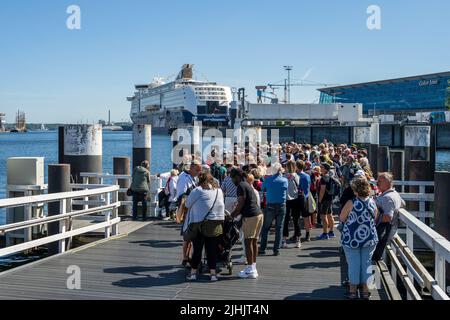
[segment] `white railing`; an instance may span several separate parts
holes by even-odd
[[[108,181],[108,184],[114,185],[118,185],[120,180],[128,180],[131,185],[132,175],[117,175],[106,173],[81,173],[80,175],[83,179],[83,184],[78,185],[76,184],[72,186],[76,187],[80,189],[85,189],[96,188],[104,186],[105,181]],[[148,203],[148,208],[156,207],[158,202],[158,194],[165,185],[171,173],[164,173],[159,176],[153,175],[150,176],[150,191]],[[133,203],[130,201],[124,200],[126,201],[121,201],[121,205],[131,207]],[[127,190],[126,188],[120,188],[118,193],[126,194]],[[95,179],[99,184],[88,184],[90,179]],[[86,198],[85,201],[89,201]]]
[[[103,186],[91,189],[90,186],[83,186],[86,190],[61,193],[4,199],[0,199],[0,209],[7,208],[18,208],[23,207],[26,212],[30,212],[35,207],[57,202],[59,203],[59,214],[6,225],[0,226],[0,234],[5,234],[19,230],[24,230],[38,226],[47,225],[50,223],[59,222],[59,233],[42,238],[29,241],[0,249],[0,257],[4,257],[22,252],[44,245],[55,242],[59,242],[59,253],[63,253],[69,248],[72,237],[76,236],[104,228],[104,232],[105,238],[118,235],[118,226],[120,219],[117,214],[120,203],[118,199],[119,186]],[[89,226],[76,229],[73,228],[73,218],[96,214],[94,215],[103,215],[103,222],[97,223]],[[73,206],[78,204],[79,199],[85,199],[91,197],[98,197],[100,200],[95,203],[86,204],[83,210],[76,211]],[[89,205],[95,205],[97,206],[89,209]]]
[[[406,244],[397,234],[387,247],[386,253],[391,263],[391,276],[395,284],[397,280],[397,276],[399,276],[407,291],[408,300],[421,300],[422,294],[417,290],[417,286],[423,291],[427,291],[436,300],[450,300],[446,292],[446,263],[450,263],[450,242],[422,222],[413,215],[407,211],[402,209],[399,217],[406,227]],[[415,236],[422,240],[429,249],[434,252],[435,256],[434,271],[434,277],[430,274],[418,259],[414,256],[414,238]]]
[[[405,201],[412,202],[419,202],[419,211],[411,211],[410,213],[419,219],[424,223],[426,218],[434,218],[434,212],[430,211],[426,211],[426,203],[431,203],[435,200],[434,193],[426,193],[428,187],[434,187],[434,181],[395,181],[394,184],[396,186],[401,186],[402,188],[401,196]],[[408,193],[404,192],[404,186],[415,187],[419,187],[419,193]]]

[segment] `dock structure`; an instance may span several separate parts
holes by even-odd
[[[323,242],[318,241],[305,244],[302,250],[292,248],[283,250],[281,257],[263,256],[258,258],[258,268],[261,274],[259,280],[239,279],[236,275],[244,266],[235,265],[233,276],[223,275],[218,283],[210,283],[207,276],[202,277],[196,282],[186,282],[186,271],[180,264],[181,246],[182,242],[177,224],[171,222],[155,221],[128,235],[124,235],[87,248],[78,250],[13,270],[0,276],[0,299],[99,299],[200,300],[206,299],[235,300],[334,300],[343,299],[346,290],[342,283],[346,276],[345,264],[339,252],[339,241],[335,239]],[[67,288],[68,271],[71,266],[79,267],[81,278],[81,290],[71,290]],[[388,299],[385,291],[381,289],[374,292],[374,299]],[[234,255],[238,258],[242,252],[237,248]]]

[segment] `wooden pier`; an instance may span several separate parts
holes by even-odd
[[[235,275],[245,266],[235,265],[233,276],[223,275],[218,283],[210,283],[207,275],[201,276],[197,282],[189,282],[185,281],[186,271],[180,264],[182,238],[179,235],[179,226],[172,222],[156,221],[126,236],[119,236],[108,241],[70,252],[6,272],[0,276],[0,299],[87,299],[132,299],[169,300],[176,299],[201,300],[205,299],[236,300],[343,300],[346,290],[342,283],[346,277],[345,263],[339,251],[339,239],[304,243],[302,249],[282,249],[280,257],[264,256],[258,258],[258,269],[261,277],[257,280],[241,279]],[[67,269],[71,266],[79,266],[81,273],[81,290],[67,290]],[[383,290],[374,291],[374,299],[379,300],[388,298]],[[238,244],[234,253],[235,258],[240,257],[241,251]],[[312,235],[318,235],[321,231],[315,230]]]

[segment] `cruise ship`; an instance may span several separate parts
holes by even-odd
[[[195,121],[201,121],[204,127],[212,127],[221,128],[230,126],[230,106],[232,99],[232,93],[230,87],[219,85],[214,82],[210,82],[198,81],[193,79],[193,65],[186,63],[174,81],[168,83],[164,83],[161,78],[154,78],[152,83],[144,85],[135,85],[136,91],[134,96],[126,98],[131,104],[131,110],[130,117],[134,124],[148,124],[152,125],[153,130],[157,132],[169,132],[174,129],[191,125]]]

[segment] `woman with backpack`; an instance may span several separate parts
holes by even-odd
[[[353,190],[356,198],[347,202],[341,212],[340,219],[344,224],[341,237],[341,243],[344,250],[348,265],[348,275],[350,283],[350,289],[347,297],[352,300],[358,299],[358,287],[361,286],[360,299],[369,300],[370,296],[368,285],[368,281],[371,276],[372,257],[378,243],[378,239],[375,221],[377,220],[378,210],[375,201],[370,197],[371,189],[370,185],[366,178],[362,177],[358,177],[353,180],[351,184]]]
[[[284,222],[283,235],[282,248],[288,248],[289,226],[290,222],[292,216],[294,227],[294,235],[289,241],[296,244],[296,248],[300,248],[301,245],[300,240],[301,235],[300,224],[300,213],[301,211],[298,202],[300,183],[300,178],[296,171],[296,164],[293,160],[289,160],[286,165],[286,169],[287,171],[284,176],[288,179],[288,185],[286,203],[286,214]]]

